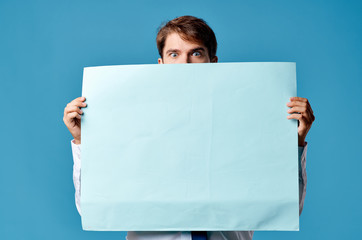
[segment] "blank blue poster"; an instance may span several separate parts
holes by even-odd
[[[82,179],[81,192],[82,226],[86,230],[158,231],[207,230],[211,231],[260,230],[299,230],[297,121],[287,119],[287,103],[292,96],[296,96],[296,63],[204,63],[200,64],[162,64],[89,67],[84,69],[83,92],[88,105],[82,118]]]

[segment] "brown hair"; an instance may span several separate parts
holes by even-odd
[[[156,39],[159,54],[163,59],[163,51],[165,44],[166,39],[169,34],[174,32],[178,33],[183,40],[191,42],[196,42],[202,44],[207,48],[210,60],[216,56],[217,44],[216,38],[214,33],[212,29],[208,26],[206,22],[202,19],[191,16],[181,16],[165,23],[160,26],[158,32]]]

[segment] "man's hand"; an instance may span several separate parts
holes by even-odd
[[[63,120],[65,124],[74,138],[75,145],[76,144],[80,144],[81,142],[81,116],[83,112],[81,109],[82,107],[86,107],[87,104],[83,101],[85,101],[85,97],[79,97],[68,103],[64,110],[64,115]]]
[[[299,120],[298,135],[298,145],[300,146],[304,146],[305,144],[305,139],[310,128],[311,128],[312,124],[315,119],[311,106],[306,98],[296,97],[291,97],[290,100],[292,102],[288,102],[287,105],[290,109],[287,112],[291,114],[286,117],[289,119],[295,119]]]

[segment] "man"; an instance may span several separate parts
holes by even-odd
[[[186,63],[215,63],[219,61],[216,55],[217,45],[216,37],[212,29],[201,19],[190,16],[183,16],[170,21],[160,28],[156,40],[160,58],[158,58],[158,64]],[[288,119],[295,119],[299,120],[298,137],[300,169],[299,174],[300,214],[303,208],[306,186],[306,174],[305,170],[306,144],[305,139],[314,119],[313,111],[307,99],[293,96],[287,104],[290,108],[288,111],[289,114]],[[80,155],[81,133],[80,119],[83,112],[81,108],[86,106],[85,97],[80,97],[70,102],[65,108],[63,120],[74,138],[71,143],[73,152],[74,164],[73,178],[76,191],[75,198],[78,211],[81,215],[80,202],[80,168],[81,164]],[[128,232],[127,239],[132,240],[145,240],[156,239],[160,240],[183,239],[208,239],[223,240],[227,239],[234,240],[251,240],[253,236],[253,231],[214,231],[212,232]],[[262,109],[263,106],[256,106]]]

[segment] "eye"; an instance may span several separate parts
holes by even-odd
[[[172,53],[169,55],[173,58],[177,56],[177,53]]]
[[[196,56],[201,56],[201,53],[199,52],[195,52],[191,55]]]

